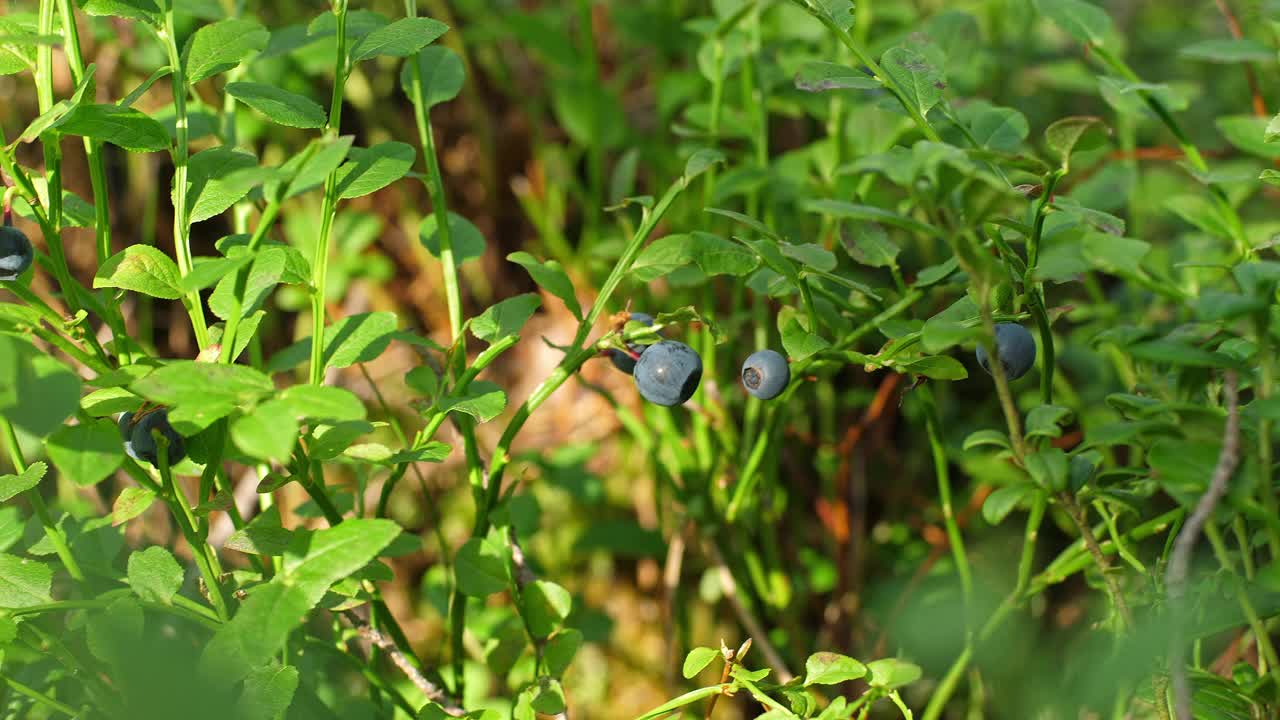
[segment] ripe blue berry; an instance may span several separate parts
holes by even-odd
[[[133,426],[130,436],[131,453],[139,460],[158,466],[159,449],[151,432],[158,431],[169,441],[167,450],[170,466],[174,465],[185,457],[185,447],[183,438],[173,428],[168,421],[167,410],[159,409],[143,414]]]
[[[619,349],[614,348],[607,351],[611,361],[616,368],[628,374],[633,374],[636,362],[631,356]],[[629,320],[652,326],[655,320],[654,316],[641,312],[632,312]],[[643,354],[647,346],[637,343],[627,343],[627,347],[636,354]]]
[[[1026,374],[1034,364],[1037,348],[1033,337],[1027,329],[1016,323],[1001,323],[996,326],[996,344],[997,354],[1003,367],[1006,377],[1010,380],[1015,380]],[[989,357],[983,345],[978,344],[976,356],[981,367],[990,374]]]
[[[749,394],[763,400],[773,399],[783,392],[789,383],[791,375],[789,365],[785,357],[769,348],[755,352],[746,359],[742,367],[741,374],[742,384]]]
[[[645,399],[658,405],[673,406],[686,402],[696,391],[702,375],[702,362],[699,354],[686,344],[674,341],[662,341],[648,347],[636,362],[634,375],[638,390]]]
[[[31,266],[34,256],[34,251],[31,243],[27,236],[19,230],[10,226],[0,226],[0,281],[10,281],[15,280]]]

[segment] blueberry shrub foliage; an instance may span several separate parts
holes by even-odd
[[[1280,118],[1274,119],[1280,3],[1258,0],[1188,2],[781,0],[426,0],[312,3],[247,0],[12,0],[0,3],[0,172],[5,188],[0,250],[0,436],[0,715],[6,718],[821,718],[1267,718],[1280,713],[1280,530],[1275,481],[1278,199]]]

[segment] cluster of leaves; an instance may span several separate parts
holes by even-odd
[[[117,717],[405,717],[562,715],[575,703],[566,672],[590,636],[581,601],[523,550],[547,525],[533,496],[504,481],[513,462],[565,486],[586,474],[573,448],[518,456],[512,447],[529,416],[603,351],[684,329],[708,370],[687,410],[631,405],[598,386],[632,440],[647,452],[664,513],[656,550],[608,526],[593,542],[640,557],[705,546],[703,595],[726,599],[770,667],[748,670],[741,650],[694,648],[683,662],[688,681],[723,657],[721,681],[686,692],[641,717],[713,710],[718,698],[739,695],[765,718],[863,719],[874,708],[939,718],[967,683],[971,704],[982,703],[986,675],[1001,705],[1023,715],[1120,707],[1157,716],[1250,717],[1280,706],[1280,664],[1267,625],[1280,610],[1280,535],[1274,481],[1274,364],[1279,276],[1264,191],[1280,181],[1277,120],[1223,113],[1213,126],[1239,154],[1214,166],[1178,115],[1191,109],[1181,87],[1144,81],[1125,59],[1125,42],[1104,9],[1083,0],[1036,0],[995,19],[951,9],[929,17],[840,0],[718,0],[706,16],[675,18],[648,7],[614,6],[635,27],[674,26],[646,37],[667,66],[655,97],[658,133],[628,128],[622,81],[604,79],[588,2],[581,3],[583,48],[562,41],[563,8],[494,18],[486,3],[460,2],[472,57],[432,44],[449,30],[408,3],[399,20],[337,0],[315,18],[269,30],[244,10],[196,0],[41,0],[38,13],[0,17],[0,73],[32,73],[40,114],[0,154],[14,207],[44,238],[36,271],[53,277],[64,313],[31,290],[32,273],[4,286],[18,301],[0,304],[0,427],[14,473],[0,477],[0,693],[16,712]],[[822,488],[845,488],[847,469],[829,447],[846,412],[879,402],[849,391],[852,376],[907,377],[901,401],[921,474],[936,480],[937,520],[945,529],[944,591],[954,648],[901,639],[893,656],[866,663],[813,648],[808,599],[842,607],[846,569],[782,534],[812,524],[808,491],[785,482],[804,461]],[[487,245],[477,226],[448,207],[431,112],[462,94],[469,60],[564,130],[567,142],[540,140],[534,154],[548,177],[513,186],[537,242],[506,256],[543,292],[509,296],[468,318],[462,293]],[[398,484],[456,452],[436,437],[447,422],[455,431],[475,511],[470,533],[423,582],[427,604],[447,627],[440,651],[419,657],[381,596],[394,558],[422,552],[424,542],[387,517]],[[382,222],[351,203],[412,180],[422,182],[433,212],[412,222],[441,279],[449,326],[442,345],[385,310],[326,319],[354,281],[382,282],[392,270],[367,259]],[[986,650],[1055,586],[1079,574],[1095,589],[1093,619],[1115,638],[1036,674],[989,660]],[[1004,22],[1063,52],[1045,82],[1098,95],[1097,115],[1049,117],[984,100],[985,44]],[[172,255],[151,243],[113,243],[104,155],[168,152],[174,164]],[[577,327],[553,371],[512,411],[504,388],[479,376],[519,342],[526,322],[554,297]],[[151,42],[145,79],[116,103],[102,103],[77,35],[79,15],[94,23],[124,23]],[[394,68],[394,101],[412,108],[417,145],[390,139],[363,148],[341,130],[347,81]],[[404,378],[418,414],[415,429],[325,377],[379,358],[395,342],[422,359]],[[125,455],[114,416],[159,405],[186,440],[188,458],[150,468]],[[1036,327],[1038,385],[1016,384],[993,362],[990,383],[959,358],[991,345],[999,321]],[[1201,506],[1216,571],[1196,576],[1188,592],[1166,570],[1177,535],[1218,474],[1230,481],[1222,509]],[[777,341],[792,363],[791,384],[770,406],[730,392],[742,356]],[[159,301],[186,311],[199,356],[162,359],[152,332],[127,332],[126,308]],[[1025,513],[1020,549],[984,566],[952,498],[958,468],[990,531]],[[1276,43],[1239,38],[1183,47],[1183,59],[1234,66],[1274,61]],[[158,502],[186,543],[126,550],[125,534]],[[512,37],[545,64],[548,106],[529,98],[501,46]],[[71,273],[62,234],[92,227],[98,264],[88,288]],[[92,201],[61,186],[65,137],[81,139],[92,179]],[[1225,678],[1206,673],[1208,655],[1246,637],[1260,659]],[[1139,169],[1139,143],[1173,140],[1178,169]],[[44,499],[59,486],[100,489],[111,511]],[[1073,539],[1037,572],[1039,535],[1048,518]],[[781,152],[770,129],[780,120],[825,131]],[[324,522],[287,526],[276,503],[295,483],[310,499],[290,514]],[[262,511],[246,520],[232,478],[249,468]],[[601,321],[646,293],[655,324]],[[229,228],[208,256],[193,255],[193,226]],[[787,430],[824,444],[803,461],[782,441]],[[75,90],[54,101],[55,57],[65,59]],[[287,345],[269,340],[293,311],[301,340]],[[493,448],[482,448],[476,426],[505,419]],[[217,548],[210,527],[225,514],[236,530]],[[19,150],[40,143],[43,170],[19,162]],[[165,79],[169,104],[145,112]],[[806,659],[803,679],[788,671],[793,652]],[[332,79],[328,109],[310,95]],[[1181,655],[1192,640],[1202,652],[1186,667]],[[1190,707],[1176,687],[1190,671]]]

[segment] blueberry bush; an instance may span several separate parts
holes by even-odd
[[[7,718],[513,718],[1154,718],[1257,719],[1280,714],[1280,529],[1276,461],[1280,119],[1276,118],[1280,3],[1268,0],[1141,3],[1130,0],[642,0],[330,0],[12,0],[0,3],[0,445],[0,716]]]

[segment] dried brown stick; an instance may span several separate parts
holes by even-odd
[[[1166,574],[1166,589],[1171,610],[1169,663],[1174,694],[1175,712],[1178,720],[1191,720],[1191,693],[1185,666],[1185,643],[1182,618],[1191,557],[1202,530],[1209,521],[1216,506],[1227,491],[1229,481],[1240,461],[1240,423],[1236,372],[1228,371],[1225,376],[1224,392],[1227,415],[1222,447],[1208,487],[1175,539]]]

